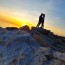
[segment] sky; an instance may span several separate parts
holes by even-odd
[[[34,26],[36,26],[38,22],[40,14],[43,13],[46,15],[45,19],[44,28],[50,30],[55,34],[62,36],[65,36],[65,0],[0,0],[0,27],[20,27],[26,25],[31,26],[29,27]]]

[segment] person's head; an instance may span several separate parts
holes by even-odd
[[[43,16],[43,13],[41,13],[41,16]]]
[[[41,13],[41,16],[44,16],[45,18],[45,14]]]

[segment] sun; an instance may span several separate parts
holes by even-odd
[[[24,24],[21,25],[23,26],[28,25],[24,23]]]

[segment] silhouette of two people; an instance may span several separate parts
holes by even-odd
[[[39,27],[41,23],[41,28],[44,28],[44,24],[45,14],[41,13],[41,15],[39,17],[39,21],[37,25],[37,27]]]

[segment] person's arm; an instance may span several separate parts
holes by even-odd
[[[39,17],[39,22],[40,20],[40,15]]]

